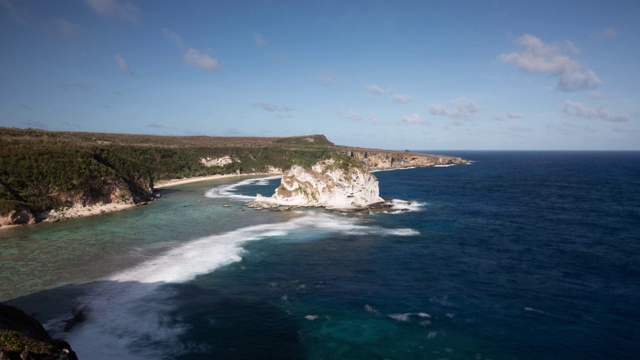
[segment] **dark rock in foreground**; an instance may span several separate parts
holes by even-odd
[[[20,309],[6,305],[0,304],[0,359],[5,360],[75,360],[79,359],[66,341],[52,339],[40,323],[34,318],[26,314]]]

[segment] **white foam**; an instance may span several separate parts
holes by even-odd
[[[113,275],[91,294],[80,301],[87,319],[68,334],[55,334],[61,336],[65,335],[80,358],[103,359],[136,359],[159,358],[176,348],[175,341],[185,330],[173,313],[171,288],[162,284],[185,282],[223,266],[242,260],[244,242],[288,235],[298,235],[307,236],[308,231],[321,233],[342,232],[355,228],[367,228],[356,223],[359,219],[330,214],[308,212],[304,215],[282,223],[256,225],[224,233],[199,238],[183,244],[139,265]],[[164,350],[153,344],[164,344]]]
[[[431,315],[427,313],[421,312],[417,312],[419,313],[412,313],[392,314],[391,314],[387,316],[397,321],[403,322],[407,322],[410,321],[411,317],[428,318],[426,319],[431,318]]]
[[[420,232],[416,230],[408,228],[403,228],[399,229],[392,229],[388,230],[389,234],[397,236],[415,236],[420,235]]]
[[[534,312],[540,314],[546,315],[547,314],[543,311],[530,307],[524,307],[523,310],[527,312]]]
[[[410,229],[385,229],[361,224],[364,219],[323,212],[305,211],[287,222],[250,226],[225,233],[202,237],[185,243],[176,243],[176,247],[139,265],[114,274],[80,302],[87,319],[67,334],[54,334],[60,337],[65,335],[80,358],[103,359],[137,359],[160,358],[180,347],[176,341],[185,330],[180,324],[180,319],[176,318],[172,300],[172,288],[162,285],[170,283],[182,283],[193,279],[199,275],[209,273],[220,267],[241,261],[244,252],[243,243],[269,238],[287,237],[293,239],[307,239],[320,238],[330,233],[344,233],[358,235],[378,234],[401,236],[416,235],[417,231]],[[190,348],[200,346],[191,343]],[[286,295],[282,298],[287,301]]]
[[[387,315],[391,318],[397,321],[404,322],[405,322],[409,321],[410,313],[405,313],[403,314],[393,314]]]
[[[250,179],[248,179],[234,183],[213,188],[209,190],[205,194],[205,196],[211,198],[229,198],[246,201],[247,200],[253,200],[255,196],[240,195],[235,193],[239,187],[251,185],[266,186],[270,180],[282,178],[279,174],[278,176],[274,176]]]
[[[372,306],[371,306],[367,304],[366,303],[364,307],[365,311],[375,314],[379,314],[379,311]]]
[[[421,211],[422,209],[426,204],[422,202],[412,201],[408,201],[396,199],[393,199],[389,201],[392,205],[392,210],[401,211],[408,211],[412,212]]]
[[[369,171],[372,173],[379,172],[395,171],[398,170],[403,170],[414,169],[417,167],[404,167],[400,168],[396,168],[380,169],[378,169]]]
[[[439,168],[450,167],[457,165],[455,164],[445,164],[443,165],[435,165],[433,166]]]
[[[317,315],[307,315],[306,314],[305,319],[312,321],[318,319],[319,316]]]

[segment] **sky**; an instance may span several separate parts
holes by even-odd
[[[290,136],[323,134],[336,144],[372,148],[408,150],[640,150],[640,1],[544,0],[303,1],[33,0],[0,0],[0,126],[68,131],[177,135],[242,136]]]

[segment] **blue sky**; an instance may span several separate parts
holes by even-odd
[[[266,1],[0,0],[0,126],[56,130],[181,135],[242,136],[288,136],[323,133],[336,144],[391,149],[477,149],[559,149],[640,150],[640,1],[506,1]]]

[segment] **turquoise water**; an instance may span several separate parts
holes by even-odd
[[[154,204],[120,213],[0,232],[0,298],[35,314],[53,332],[69,341],[82,358],[99,359],[488,359],[567,359],[638,358],[640,354],[640,190],[640,153],[469,152],[456,154],[475,161],[469,166],[378,172],[383,197],[414,201],[411,211],[399,214],[343,215],[316,210],[289,212],[254,211],[241,206],[256,193],[271,194],[278,180],[228,180],[186,185],[164,190],[162,199]],[[61,331],[65,319],[75,309],[82,309],[88,319],[68,332]]]

